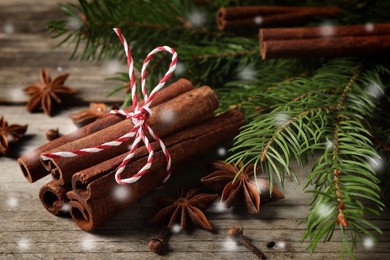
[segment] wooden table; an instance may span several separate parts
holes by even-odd
[[[1,0],[0,8],[0,115],[4,115],[10,123],[29,124],[27,135],[14,151],[13,158],[0,157],[0,259],[153,259],[159,257],[150,252],[147,246],[149,238],[158,235],[159,228],[148,225],[146,220],[152,216],[153,212],[152,198],[161,191],[154,192],[108,222],[96,232],[90,233],[81,231],[71,219],[55,217],[47,212],[41,205],[37,195],[40,186],[49,181],[49,176],[31,184],[24,179],[15,159],[20,154],[46,142],[44,133],[51,128],[59,128],[61,133],[68,133],[75,129],[67,114],[86,107],[88,102],[111,102],[120,101],[120,97],[105,98],[114,83],[103,80],[117,71],[125,68],[116,61],[92,63],[68,61],[71,50],[66,48],[52,49],[58,41],[51,39],[44,29],[45,22],[62,15],[54,0]],[[284,193],[287,198],[275,204],[263,206],[258,216],[251,216],[236,210],[219,210],[214,206],[206,212],[215,230],[215,234],[199,229],[181,232],[173,236],[170,241],[171,252],[160,258],[179,259],[218,259],[255,258],[244,248],[230,243],[226,234],[230,226],[241,226],[245,229],[244,233],[271,259],[339,259],[340,235],[336,232],[332,241],[325,244],[320,243],[312,256],[306,249],[308,242],[300,242],[305,229],[305,217],[309,210],[308,203],[311,195],[303,193],[302,189],[308,169],[301,170],[297,168],[301,184],[299,185],[291,180],[286,182]],[[27,98],[22,92],[22,88],[37,81],[40,67],[47,67],[53,75],[68,71],[71,75],[67,83],[78,90],[78,97],[83,101],[63,109],[52,118],[38,112],[33,114],[26,112],[25,105]],[[357,259],[389,259],[390,247],[390,212],[387,208],[381,218],[373,219],[374,223],[381,227],[384,233],[374,247],[365,251],[362,245],[358,244]],[[187,183],[192,173],[204,173],[204,167],[197,161],[175,177],[170,186],[183,182]],[[275,246],[268,249],[269,242],[275,242]]]

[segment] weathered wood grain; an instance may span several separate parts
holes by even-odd
[[[22,93],[23,88],[38,81],[39,79],[39,70],[43,67],[48,68],[53,76],[65,72],[70,73],[70,77],[66,83],[78,91],[77,98],[85,102],[116,101],[120,101],[124,99],[118,95],[108,98],[105,96],[116,86],[116,82],[105,81],[107,78],[115,76],[115,72],[122,71],[126,71],[125,58],[123,55],[123,60],[108,61],[104,61],[92,63],[85,62],[69,61],[70,54],[73,50],[72,47],[64,47],[54,48],[58,43],[59,39],[51,39],[51,37],[45,30],[46,23],[51,19],[60,18],[62,13],[56,3],[61,1],[10,1],[1,1],[0,7],[0,82],[2,82],[0,94],[0,103],[25,103],[29,98]]]
[[[159,233],[159,228],[149,225],[147,221],[155,211],[152,201],[153,197],[158,196],[164,191],[155,191],[128,209],[116,216],[95,232],[91,234],[80,231],[76,224],[69,218],[59,218],[47,213],[38,199],[38,191],[41,185],[49,181],[49,175],[33,184],[27,183],[18,168],[15,159],[0,157],[0,200],[4,202],[0,204],[0,258],[15,259],[26,258],[30,259],[79,257],[87,259],[98,259],[106,257],[118,259],[129,257],[133,259],[147,258],[157,258],[147,250],[147,240]],[[302,191],[308,168],[303,170],[294,165],[298,174],[299,184],[292,180],[287,180],[283,191],[287,197],[276,204],[264,205],[259,215],[247,215],[243,210],[231,209],[220,211],[214,206],[206,211],[215,230],[215,234],[202,230],[196,229],[185,231],[173,236],[170,243],[172,250],[167,256],[174,259],[182,257],[188,259],[203,258],[233,259],[239,257],[254,259],[253,255],[241,247],[234,247],[234,251],[228,251],[230,245],[225,232],[232,226],[243,226],[248,237],[272,259],[336,259],[339,255],[341,236],[336,232],[331,242],[325,244],[320,243],[315,253],[311,257],[307,250],[308,242],[300,242],[305,230],[305,218],[309,210],[310,195]],[[21,143],[21,150],[27,150],[46,142],[44,134],[48,128],[59,127],[62,132],[67,133],[75,129],[67,114],[85,108],[80,106],[68,107],[56,116],[51,118],[41,113],[28,114],[23,106],[0,106],[1,113],[12,123],[29,123],[28,133],[29,140]],[[384,259],[390,252],[390,211],[386,210],[381,218],[372,217],[374,223],[383,229],[383,235],[379,236],[377,244],[369,255],[371,259]],[[204,170],[204,166],[198,164],[173,177],[173,181],[183,182],[183,176]],[[356,250],[358,259],[366,259],[367,255],[361,245]],[[266,248],[269,242],[275,242],[276,246],[272,249]]]

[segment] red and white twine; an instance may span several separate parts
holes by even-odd
[[[171,48],[167,46],[161,46],[156,48],[148,54],[143,63],[141,74],[141,88],[145,105],[139,107],[137,94],[133,60],[131,55],[131,51],[119,28],[113,28],[118,36],[124,48],[126,54],[129,71],[130,84],[132,99],[132,107],[134,112],[130,112],[123,110],[111,110],[110,113],[124,115],[127,119],[131,119],[134,126],[128,133],[113,141],[107,142],[97,146],[78,150],[54,152],[55,153],[43,153],[41,156],[42,160],[48,160],[52,158],[60,158],[73,157],[83,155],[87,155],[105,150],[113,147],[118,146],[127,141],[131,138],[135,138],[127,155],[119,166],[115,174],[116,181],[120,184],[133,183],[139,180],[147,171],[152,165],[154,152],[148,139],[143,130],[147,130],[152,137],[158,142],[165,156],[167,164],[166,171],[165,182],[169,179],[171,170],[171,157],[168,150],[162,141],[152,130],[147,123],[147,119],[151,116],[152,112],[150,108],[153,99],[157,93],[165,84],[168,81],[176,67],[177,61],[177,53]],[[154,88],[148,97],[146,89],[146,69],[150,61],[155,54],[163,51],[168,52],[172,54],[172,59],[168,70],[165,75]],[[120,175],[123,171],[125,167],[131,160],[134,156],[141,139],[148,151],[148,158],[146,164],[133,176],[122,180]]]

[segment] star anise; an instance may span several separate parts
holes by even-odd
[[[221,202],[227,207],[231,207],[237,200],[241,196],[243,196],[245,201],[248,212],[256,214],[260,212],[260,205],[270,201],[275,201],[284,198],[284,195],[273,186],[271,197],[269,192],[270,188],[267,180],[259,178],[255,179],[252,175],[254,174],[254,165],[252,164],[248,165],[244,170],[242,161],[237,165],[233,163],[229,164],[223,161],[215,161],[211,167],[213,172],[209,175],[201,179],[201,182],[207,187],[216,192],[220,193],[222,192]],[[238,174],[236,180],[233,179]],[[260,190],[259,192],[258,186]]]
[[[82,110],[76,113],[73,113],[68,116],[72,119],[72,120],[74,124],[80,127],[84,126],[91,123],[100,118],[104,117],[108,112],[106,105],[103,103],[90,103],[90,105],[89,109]]]
[[[3,115],[0,119],[0,154],[5,155],[6,155],[7,151],[9,148],[9,141],[16,142],[24,135],[26,131],[28,126],[26,125],[18,125],[14,124],[9,126]]]
[[[41,69],[40,76],[40,82],[38,82],[25,88],[24,92],[31,96],[27,104],[27,110],[32,111],[37,110],[40,106],[47,115],[51,114],[53,100],[57,103],[61,103],[59,96],[75,94],[76,92],[75,90],[69,87],[64,85],[65,82],[69,75],[70,74],[62,74],[58,76],[52,81],[47,70],[45,69]]]
[[[200,194],[198,190],[192,187],[184,196],[183,190],[178,190],[178,197],[176,198],[166,196],[158,198],[154,202],[159,205],[164,207],[154,215],[154,217],[149,221],[154,224],[160,223],[168,219],[169,219],[168,226],[169,230],[180,218],[180,225],[183,230],[187,225],[188,215],[193,224],[198,226],[207,230],[211,231],[212,227],[208,221],[202,210],[206,209],[218,196],[218,194],[206,194],[204,193]]]

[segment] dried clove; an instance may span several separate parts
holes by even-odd
[[[243,234],[243,228],[235,227],[231,227],[228,232],[228,236],[235,241],[242,245],[248,249],[254,254],[261,259],[266,259],[266,257],[263,252],[253,245],[251,241],[245,236]]]
[[[172,234],[170,230],[168,228],[164,227],[160,232],[159,236],[156,238],[151,238],[149,242],[149,250],[153,252],[160,255],[164,253],[165,249],[167,248],[167,244]]]
[[[63,135],[59,133],[59,129],[58,128],[56,129],[50,129],[46,132],[46,136],[47,140],[51,141],[60,137],[61,136]]]

